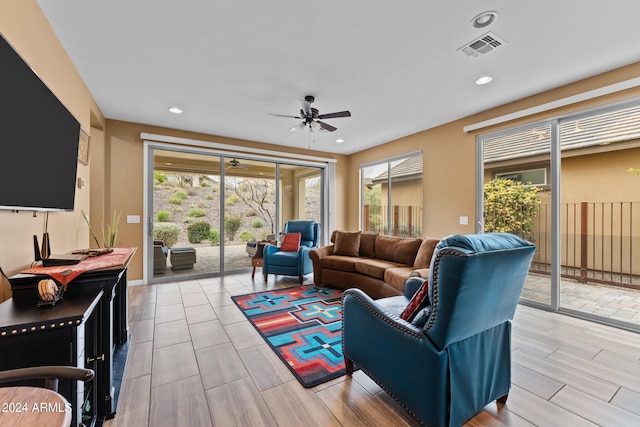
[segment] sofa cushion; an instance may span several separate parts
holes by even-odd
[[[294,233],[284,233],[282,243],[281,242],[280,250],[284,252],[297,252],[299,248],[300,244],[301,234],[299,231]]]
[[[390,285],[397,289],[403,293],[406,280],[410,277],[413,270],[413,267],[402,266],[404,267],[392,267],[385,270],[384,275],[384,281]]]
[[[335,255],[340,255],[344,256],[357,257],[359,256],[360,240],[361,231],[352,232],[342,231],[338,231],[335,237],[335,241],[333,253]]]
[[[406,308],[402,312],[399,317],[409,322],[413,322],[420,311],[430,306],[430,301],[428,296],[429,286],[429,282],[425,280],[419,290],[414,294]],[[421,313],[424,315],[419,320],[422,321],[425,313]]]
[[[353,257],[334,255],[330,255],[322,259],[322,265],[323,269],[339,270],[340,271],[355,272],[355,265],[358,259]]]
[[[375,257],[379,259],[391,261],[406,265],[412,266],[413,265],[419,248],[422,243],[423,239],[415,238],[406,238],[387,236],[383,236],[377,235],[375,242]]]
[[[386,269],[394,267],[401,267],[404,265],[390,261],[383,260],[377,259],[369,259],[357,258],[355,265],[355,271],[362,274],[372,277],[380,279],[384,279],[384,274]]]
[[[433,255],[434,250],[439,241],[438,239],[428,238],[427,236],[422,242],[419,248],[414,262],[413,267],[417,269],[428,268],[430,267],[430,263]]]

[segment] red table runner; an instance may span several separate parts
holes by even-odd
[[[22,271],[22,273],[29,274],[47,275],[58,282],[66,289],[67,284],[84,272],[100,270],[116,268],[123,268],[127,266],[137,248],[113,248],[112,252],[93,257],[88,257],[77,264],[46,267],[40,265],[32,267]]]

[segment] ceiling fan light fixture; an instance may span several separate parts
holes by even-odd
[[[321,129],[321,125],[317,122],[315,121],[311,121],[310,126],[312,132],[316,132],[320,130]]]
[[[471,23],[474,28],[484,28],[490,25],[497,20],[498,13],[494,11],[488,11],[479,14],[472,19]]]

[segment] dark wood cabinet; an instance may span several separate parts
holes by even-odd
[[[84,385],[69,381],[60,381],[60,391],[73,405],[73,425],[80,425],[84,407],[92,422],[99,424],[115,415],[117,395],[119,391],[119,376],[114,376],[114,359],[119,353],[122,360],[126,360],[128,329],[126,268],[122,268],[85,272],[69,283],[63,299],[54,306],[37,308],[35,303],[15,302],[12,298],[0,304],[0,370],[31,366],[52,365],[67,365],[91,368],[96,374],[93,381]],[[30,286],[44,277],[39,275],[20,274],[10,278],[12,287]]]

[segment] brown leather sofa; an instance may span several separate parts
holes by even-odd
[[[429,267],[434,248],[440,239],[426,238],[405,238],[380,235],[372,232],[352,232],[335,230],[331,236],[331,245],[314,249],[308,252],[313,264],[315,283],[344,289],[359,288],[374,299],[399,295],[403,295],[405,281],[412,276],[428,278]]]

